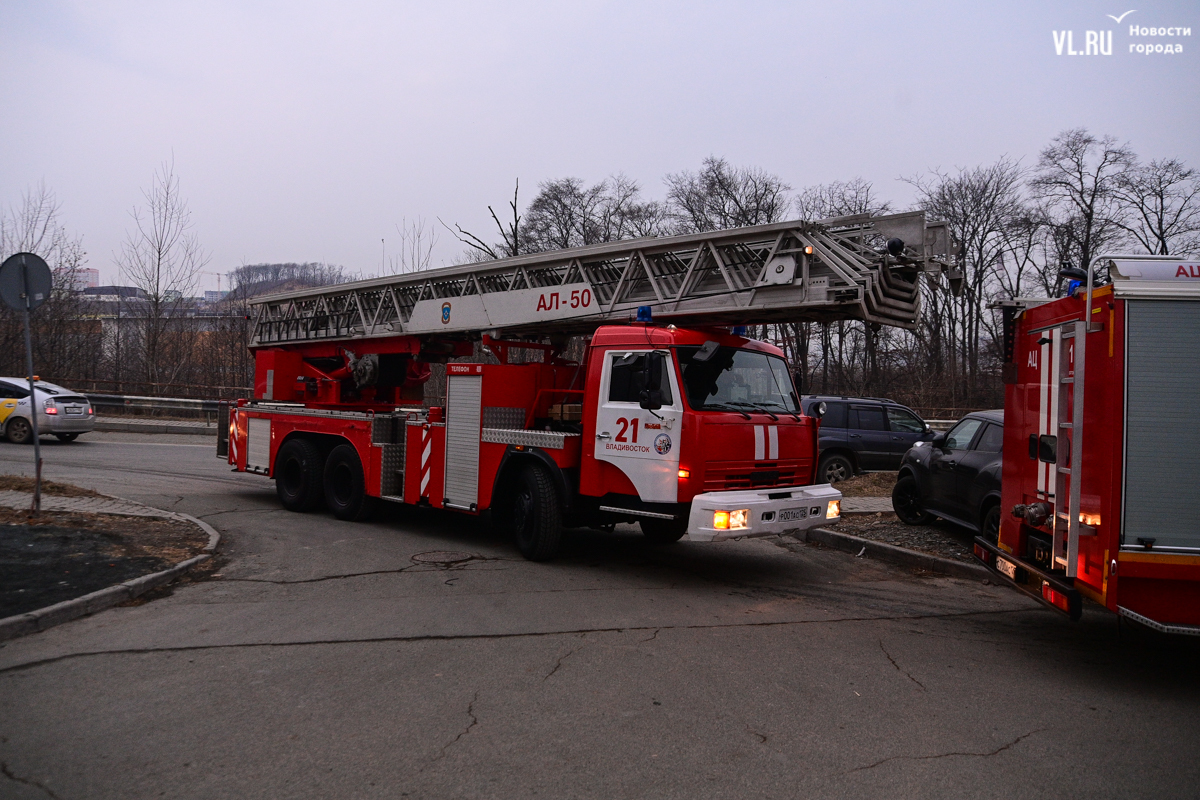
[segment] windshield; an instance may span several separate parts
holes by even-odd
[[[759,352],[722,346],[716,348],[710,357],[703,361],[696,359],[697,353],[706,348],[694,347],[678,347],[677,353],[683,377],[684,388],[690,406],[694,409],[724,409],[761,408],[773,411],[799,412],[799,406],[790,375],[784,359]]]

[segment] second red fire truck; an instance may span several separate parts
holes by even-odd
[[[324,505],[341,519],[363,519],[383,500],[484,515],[511,532],[520,551],[534,561],[553,557],[565,526],[601,526],[636,520],[648,539],[715,541],[817,526],[839,518],[841,494],[829,485],[814,485],[818,420],[805,415],[781,349],[741,334],[741,325],[802,319],[861,319],[876,324],[913,325],[918,315],[921,272],[946,269],[946,230],[916,214],[773,224],[710,234],[623,242],[278,295],[257,302],[255,398],[233,407],[218,450],[235,469],[272,477],[283,506],[298,512]],[[445,385],[427,392],[432,363],[445,363]]]

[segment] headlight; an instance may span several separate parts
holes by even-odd
[[[749,509],[731,511],[729,516],[730,522],[730,529],[744,529],[748,527],[749,513]]]
[[[834,519],[840,516],[840,500],[829,501],[827,509],[826,518],[829,519]]]

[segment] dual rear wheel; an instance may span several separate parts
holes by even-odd
[[[293,438],[283,443],[276,456],[275,467],[276,489],[282,505],[289,510],[299,512],[314,511],[323,501],[336,518],[357,521],[368,519],[374,509],[376,499],[367,494],[363,468],[355,448],[348,444],[337,445],[323,458],[319,447],[311,439]]]

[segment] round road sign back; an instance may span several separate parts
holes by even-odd
[[[9,306],[16,310],[35,309],[48,299],[52,285],[52,277],[50,269],[42,258],[33,253],[17,253],[6,259],[0,267],[0,298]]]

